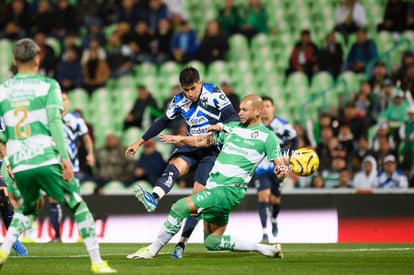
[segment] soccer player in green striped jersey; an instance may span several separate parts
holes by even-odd
[[[253,175],[258,164],[265,158],[275,163],[275,176],[282,179],[286,177],[288,173],[287,160],[281,154],[278,140],[274,133],[262,124],[260,119],[263,103],[261,97],[252,94],[245,97],[240,104],[240,122],[230,122],[224,125],[218,124],[209,127],[210,132],[215,130],[214,134],[199,136],[180,136],[160,135],[161,141],[167,143],[176,144],[182,142],[190,146],[203,147],[222,142],[223,146],[208,177],[206,188],[200,192],[179,200],[172,205],[169,215],[158,234],[157,239],[150,245],[140,249],[135,253],[128,255],[128,259],[148,259],[156,257],[161,248],[180,230],[183,220],[188,217],[195,216],[204,221],[204,244],[208,250],[218,251],[223,250],[248,251],[256,251],[266,256],[281,258],[282,253],[280,244],[273,245],[263,244],[224,234],[227,226],[230,212],[241,203],[246,193],[247,187]]]
[[[72,213],[91,260],[91,271],[95,273],[116,273],[101,257],[93,218],[86,204],[81,198],[79,188],[74,178],[73,168],[66,150],[61,115],[63,108],[61,92],[59,85],[55,80],[37,74],[40,63],[40,48],[33,40],[25,38],[17,41],[13,47],[14,64],[17,68],[17,74],[0,85],[0,114],[5,130],[0,137],[1,141],[6,143],[9,160],[16,184],[23,198],[23,206],[16,211],[4,241],[0,248],[0,268],[6,262],[12,246],[20,235],[32,222],[38,211],[36,207],[42,190],[61,204],[66,206]]]

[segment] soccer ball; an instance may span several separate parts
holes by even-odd
[[[318,169],[319,165],[319,158],[316,152],[312,149],[303,147],[298,149],[293,152],[290,158],[289,165],[289,167],[293,173],[299,176],[309,176],[311,175]]]

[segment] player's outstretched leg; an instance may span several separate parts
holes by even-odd
[[[148,212],[153,212],[156,208],[159,200],[166,194],[170,192],[174,185],[179,179],[180,173],[176,167],[172,164],[168,164],[163,173],[161,177],[157,180],[153,189],[153,193],[148,192],[144,190],[141,186],[137,185],[134,191],[137,198],[144,206]]]
[[[271,219],[272,229],[272,235],[275,237],[277,237],[278,233],[278,230],[277,217],[280,211],[280,204],[272,204],[272,215]]]
[[[50,202],[49,209],[49,218],[53,228],[55,232],[55,236],[52,242],[61,242],[60,227],[62,216],[62,212],[61,207],[58,203],[54,202]]]
[[[13,245],[14,245],[18,238],[25,230],[29,228],[35,216],[31,214],[27,215],[23,215],[20,211],[14,212],[13,218],[8,228],[7,233],[3,242],[0,248],[0,269],[4,265],[7,260],[8,256],[9,255]]]
[[[181,228],[182,223],[184,219],[190,216],[190,212],[189,208],[187,204],[186,198],[182,198],[173,204],[170,211],[167,219],[161,228],[159,232],[155,241],[151,245],[144,247],[140,249],[134,253],[127,255],[127,259],[151,259],[156,257],[161,248],[165,246],[169,241]]]
[[[205,234],[204,241],[205,246],[208,250],[217,251],[225,250],[240,251],[255,251],[269,257],[279,258],[283,258],[282,250],[282,246],[279,244],[274,245],[257,243],[247,240],[228,235],[222,236],[217,236],[210,234]]]
[[[74,219],[85,245],[90,257],[92,263],[91,266],[91,271],[94,273],[116,273],[117,271],[109,266],[106,261],[103,261],[100,254],[99,246],[96,234],[95,225],[92,215],[89,210],[85,202],[81,201],[76,207],[71,209],[74,215]]]
[[[2,197],[6,199],[5,202],[6,202],[4,207],[1,207],[0,208],[2,208],[1,211],[2,218],[6,228],[10,226],[14,214],[14,210],[13,207],[10,203],[8,197]],[[12,248],[14,249],[18,257],[19,256],[28,256],[28,252],[25,246],[18,240],[17,239]]]
[[[198,223],[198,220],[194,217],[188,217],[184,225],[180,240],[175,247],[173,252],[171,256],[173,258],[179,259],[183,257],[184,250],[189,238],[194,230]]]
[[[154,212],[157,206],[157,202],[154,196],[150,192],[146,191],[137,183],[135,186],[134,191],[136,197],[144,206],[148,212]]]

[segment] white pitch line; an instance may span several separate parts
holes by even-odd
[[[328,252],[370,252],[393,251],[410,251],[414,250],[414,247],[405,247],[400,248],[372,248],[350,249],[328,249],[308,250],[286,249],[283,250],[283,252]],[[85,258],[90,256],[86,254],[82,254],[80,255],[73,255],[51,256],[40,256],[32,255],[28,256],[28,258],[46,258],[44,259],[51,258]],[[123,256],[121,255],[127,256],[130,252],[128,253],[106,253],[100,254],[103,256]],[[215,253],[230,252],[228,251],[218,251],[216,252],[206,251],[206,253]],[[171,254],[170,252],[161,252],[157,255],[166,255]],[[19,258],[23,259],[27,257],[11,256],[8,258]],[[189,251],[188,254],[192,254]]]

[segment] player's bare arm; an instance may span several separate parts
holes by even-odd
[[[87,135],[83,135],[82,138],[85,145],[86,151],[87,151],[86,160],[87,165],[92,166],[94,165],[95,161],[94,156],[93,143],[91,138],[89,134],[85,134]]]
[[[5,163],[7,170],[8,173],[10,177],[14,180],[14,175],[11,168],[7,155],[7,152],[6,147],[4,143],[0,143],[0,157],[3,158],[3,162]]]
[[[135,155],[135,154],[141,146],[142,146],[145,141],[143,138],[140,138],[140,139],[128,146],[125,152],[125,154],[127,157],[131,157]]]
[[[174,144],[183,143],[190,146],[197,147],[207,147],[215,143],[215,141],[213,135],[199,136],[187,136],[169,135],[161,134],[159,135],[161,142],[170,144]]]

